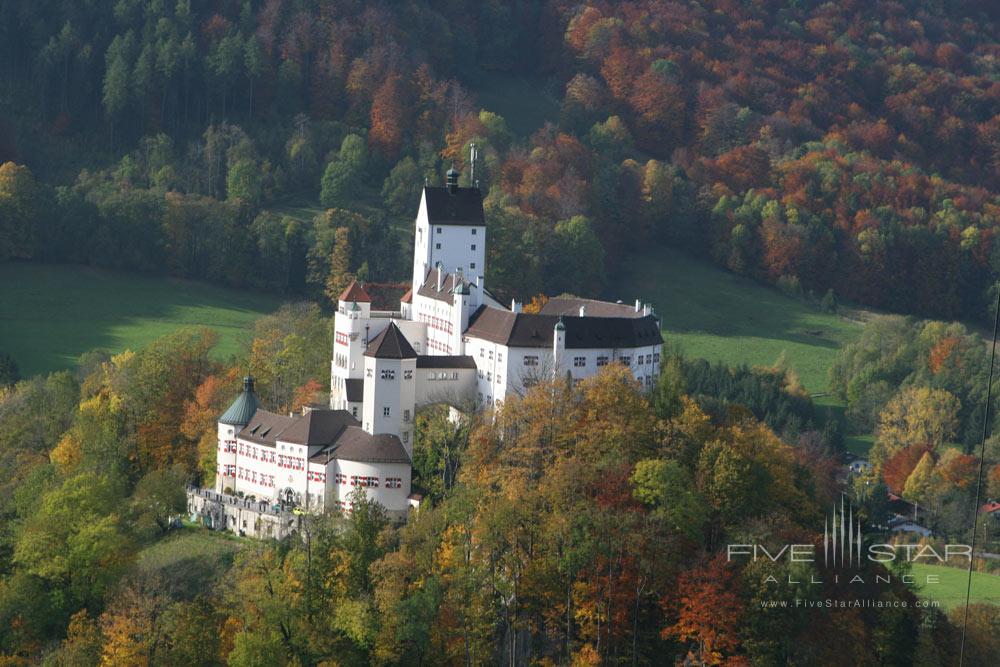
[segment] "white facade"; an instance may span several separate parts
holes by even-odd
[[[479,189],[457,187],[457,174],[450,172],[447,187],[424,187],[417,217],[411,288],[396,310],[376,310],[366,288],[354,282],[340,296],[335,316],[330,378],[330,408],[298,416],[278,415],[259,409],[249,377],[244,392],[219,421],[216,492],[262,500],[284,507],[290,503],[311,511],[349,509],[351,492],[359,488],[400,518],[417,502],[410,489],[415,413],[423,405],[444,403],[456,408],[501,407],[506,399],[545,379],[569,376],[574,382],[593,375],[610,362],[627,365],[643,387],[652,386],[659,371],[662,340],[652,308],[637,301],[635,306],[564,297],[550,300],[540,313],[526,314],[516,301],[508,310],[492,296],[485,285],[486,227]]]
[[[485,276],[486,236],[485,222],[463,221],[458,225],[453,221],[432,221],[430,217],[428,198],[430,192],[426,187],[422,194],[415,225],[414,260],[412,278],[412,285],[421,286],[430,270],[440,267],[446,273],[461,273],[474,282]]]

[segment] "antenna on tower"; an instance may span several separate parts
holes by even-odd
[[[474,142],[470,144],[470,182],[476,184],[475,173],[475,166],[476,160],[478,156],[478,150],[476,145]]]

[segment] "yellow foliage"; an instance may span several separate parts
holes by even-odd
[[[50,461],[59,468],[61,473],[68,476],[73,474],[77,469],[82,459],[80,445],[71,430],[63,435],[56,447],[50,453]]]

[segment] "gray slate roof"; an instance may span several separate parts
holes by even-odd
[[[277,440],[321,448],[310,456],[310,460],[326,462],[337,459],[365,462],[410,463],[410,459],[399,438],[391,434],[369,434],[360,427],[360,423],[348,412],[343,410],[313,409],[303,415],[288,417],[258,408],[248,424],[237,434],[241,438],[262,445],[273,447]]]
[[[395,322],[390,322],[388,326],[373,339],[369,342],[365,352],[365,356],[380,358],[401,359],[417,358],[417,354]]]
[[[464,355],[419,355],[416,361],[416,368],[427,369],[475,369],[476,365],[472,356]]]
[[[566,332],[566,349],[633,348],[662,344],[662,338],[656,318],[652,315],[638,318],[614,317],[562,317]],[[553,330],[561,315],[518,313],[482,306],[472,315],[466,335],[513,347],[551,347],[553,343]]]
[[[429,270],[424,282],[418,289],[417,294],[429,298],[442,301],[451,305],[454,301],[453,295],[457,285],[465,295],[469,293],[470,281],[465,278],[452,273],[443,274],[442,279],[442,287],[440,291],[437,288],[438,273],[442,270],[438,268]]]
[[[399,438],[392,434],[381,434],[371,435],[358,426],[349,426],[342,434],[332,448],[332,458],[354,461],[380,463],[410,463],[410,459]]]
[[[239,437],[256,443],[273,447],[279,436],[294,423],[297,418],[275,413],[262,409],[257,409],[243,429],[237,433]]]
[[[639,318],[643,317],[642,310],[636,311],[633,305],[574,297],[552,297],[542,307],[539,312],[544,315],[561,315],[578,317],[580,307],[585,306],[587,317],[612,317]]]
[[[432,225],[468,225],[485,226],[485,219],[481,191],[474,187],[467,188],[457,187],[452,190],[443,186],[424,186],[424,194],[426,198],[428,219]]]
[[[348,402],[363,402],[364,383],[362,378],[349,378],[345,380],[346,396]]]

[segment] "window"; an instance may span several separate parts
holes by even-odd
[[[395,376],[395,371],[392,369],[383,369],[381,372],[381,379],[386,380],[394,380]]]
[[[586,358],[581,356],[577,356],[579,357],[574,357],[574,367],[585,367],[586,363]]]
[[[472,228],[471,230],[471,234],[473,235],[477,235],[477,230],[476,228]]]
[[[403,376],[405,380],[411,380],[413,375],[413,371],[408,369],[404,371]]]
[[[408,443],[409,439],[409,432],[405,430],[402,434],[402,442],[407,443]]]
[[[410,410],[406,408],[403,412],[403,418],[404,422],[409,422],[410,420]]]
[[[480,348],[479,352],[479,356],[482,358],[483,358],[485,354],[485,350],[484,348]]]
[[[357,410],[358,412],[357,406],[355,406],[351,408],[352,417],[357,418]]]
[[[366,368],[366,377],[370,378],[373,377],[373,372],[371,368]]]
[[[658,353],[654,353],[653,356],[653,363],[658,363],[660,360],[660,354]]]
[[[607,365],[608,361],[608,357],[606,356],[598,356],[596,360],[596,365],[599,367],[606,365]]]
[[[402,488],[402,478],[389,477],[391,478],[386,478],[386,482],[385,487],[388,488]]]
[[[498,384],[502,384],[502,376],[498,374],[496,378],[497,385]]]
[[[440,250],[441,248],[441,243],[436,243],[435,246],[436,249]]]
[[[483,379],[485,375],[484,371],[481,369],[479,369],[478,372],[478,377],[481,379]]]
[[[474,251],[476,250],[476,244],[471,244],[471,250]]]
[[[494,354],[492,350],[489,353],[488,357],[490,361],[492,361],[494,357]]]
[[[389,417],[390,415],[390,407],[386,406],[384,407],[383,408],[383,416],[385,417]]]
[[[476,264],[475,262],[471,262],[470,265],[470,269],[476,269]]]
[[[438,226],[436,230],[438,234],[442,233],[442,228]]]
[[[619,358],[619,360],[622,365],[629,366],[631,365],[631,357],[629,356],[623,356]]]
[[[526,355],[523,362],[525,366],[537,366],[539,360],[538,356],[530,355]]]
[[[337,473],[335,476],[335,484],[348,484],[348,479],[346,475],[342,473]]]
[[[492,373],[487,371],[486,376],[487,381],[492,381]]]
[[[638,355],[637,362],[640,366],[641,365],[644,363],[644,355]]]

